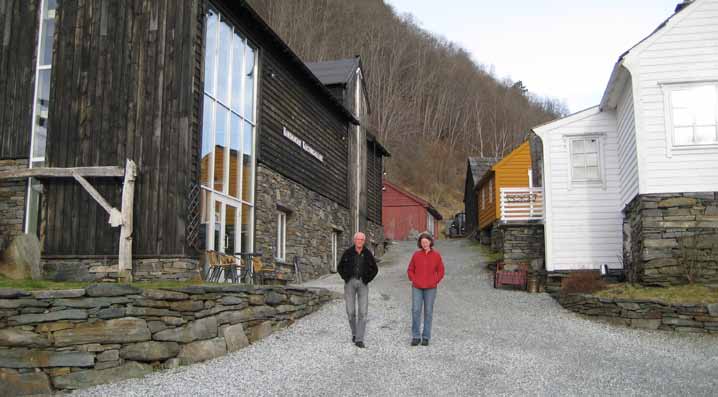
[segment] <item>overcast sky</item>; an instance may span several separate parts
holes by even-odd
[[[573,112],[598,104],[614,64],[622,53],[649,34],[672,13],[679,0],[481,0],[386,0],[399,14],[410,13],[423,28],[457,43],[470,52],[476,61],[495,68],[495,73],[499,78],[508,77],[515,81],[521,80],[528,89],[536,94],[552,96],[564,100]]]

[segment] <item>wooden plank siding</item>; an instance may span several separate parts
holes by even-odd
[[[257,139],[258,165],[263,165],[345,207],[349,207],[347,184],[348,169],[347,164],[348,146],[347,131],[349,120],[334,108],[331,97],[325,89],[317,87],[318,81],[311,81],[305,72],[299,68],[306,68],[303,62],[294,62],[286,53],[286,47],[257,29],[257,22],[242,2],[212,2],[258,50],[259,74],[258,90]],[[321,162],[282,135],[284,127],[322,154],[325,159]]]
[[[47,166],[56,167],[115,165],[123,167],[126,158],[134,159],[139,168],[135,194],[134,237],[134,253],[138,256],[184,256],[187,252],[184,235],[188,188],[198,168],[196,136],[199,132],[197,80],[201,74],[197,66],[198,49],[197,36],[201,37],[201,3],[197,0],[188,1],[185,7],[175,7],[172,0],[93,1],[63,0],[58,9],[56,39],[51,87],[51,103],[47,150]],[[73,181],[53,181],[46,184],[47,228],[44,244],[44,255],[117,255],[119,231],[108,226],[105,212]],[[95,181],[94,184],[110,203],[117,205],[120,199],[120,184],[115,181]]]
[[[493,173],[490,177],[482,179],[476,189],[477,197],[477,202],[479,205],[479,230],[484,229],[491,226],[495,221],[501,218],[500,199],[500,189],[514,187],[529,187],[529,176],[528,172],[531,168],[531,152],[529,142],[527,141],[517,147],[511,152],[491,167]],[[482,205],[482,190],[487,204]]]
[[[40,0],[6,0],[0,2],[0,94],[0,153],[0,159],[16,159],[29,157],[32,123],[32,114],[35,80],[36,53],[40,12]]]
[[[383,177],[383,157],[376,144],[370,143],[368,146],[367,167],[368,165],[367,176],[367,212],[369,220],[378,224],[382,225],[382,199]]]

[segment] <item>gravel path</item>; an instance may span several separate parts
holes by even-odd
[[[410,347],[410,286],[405,275],[406,264],[416,245],[408,243],[396,244],[384,258],[377,280],[370,285],[369,321],[365,349],[358,349],[351,344],[343,301],[335,301],[289,328],[243,350],[209,362],[153,374],[145,378],[83,390],[75,394],[84,396],[224,396],[305,395],[309,396],[366,395],[412,396],[417,395],[681,395],[718,395],[718,337],[712,336],[680,335],[615,327],[583,319],[563,309],[547,295],[493,289],[477,248],[468,241],[442,241],[438,245],[447,266],[447,275],[440,287],[435,307],[433,337],[430,347]],[[342,291],[341,279],[334,274],[309,284]]]

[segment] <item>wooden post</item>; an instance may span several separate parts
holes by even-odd
[[[133,206],[135,182],[137,171],[137,167],[133,160],[128,159],[126,165],[124,180],[123,185],[121,211],[122,222],[120,234],[118,266],[119,270],[118,281],[132,282],[132,244],[133,222]]]

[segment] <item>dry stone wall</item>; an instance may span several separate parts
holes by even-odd
[[[673,331],[685,333],[705,333],[718,334],[718,304],[668,304],[660,301],[640,300],[607,299],[585,294],[570,294],[558,296],[558,301],[563,307],[574,312],[607,321],[611,323],[647,329]]]
[[[13,289],[0,289],[0,392],[1,396],[45,394],[58,390],[69,390],[143,376],[153,371],[212,359],[247,346],[279,329],[289,326],[297,319],[315,311],[334,296],[328,290],[296,287],[254,287],[242,285],[191,286],[171,289],[140,289],[130,285],[110,284],[95,284],[83,289],[29,292]]]
[[[642,284],[664,286],[685,284],[689,281],[703,283],[718,283],[718,192],[702,193],[662,194],[641,195],[635,198],[625,209],[624,236],[624,261],[629,275]]]
[[[6,248],[15,237],[23,233],[23,227],[25,211],[25,205],[27,190],[27,180],[5,180],[0,182],[0,251]],[[19,169],[24,169],[28,167],[28,163],[27,159],[14,159],[12,160],[0,160],[0,171],[13,171]]]

